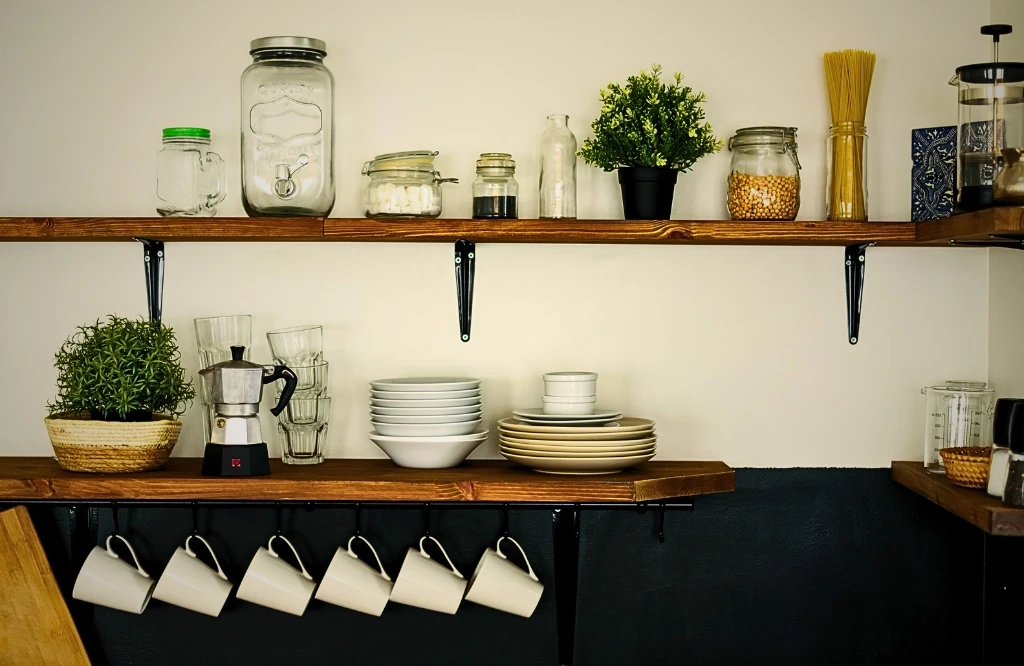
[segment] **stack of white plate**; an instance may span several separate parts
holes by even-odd
[[[420,468],[442,468],[457,466],[487,437],[487,430],[480,429],[482,420],[480,380],[471,378],[424,377],[387,379],[371,382],[370,413],[374,432],[370,432],[370,439],[382,449],[398,466]]]
[[[649,460],[656,455],[656,436],[653,421],[641,418],[600,415],[594,415],[602,422],[579,425],[571,423],[581,417],[538,416],[535,412],[541,410],[518,410],[515,418],[499,419],[500,451],[503,456],[512,461],[544,473],[586,475],[615,473]]]

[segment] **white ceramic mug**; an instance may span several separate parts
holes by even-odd
[[[238,588],[237,598],[295,615],[302,616],[312,596],[316,583],[304,567],[294,547],[284,536],[276,534],[270,538],[266,547],[259,547]],[[297,570],[281,558],[273,549],[274,539],[280,539],[290,547],[301,570]]]
[[[178,547],[165,568],[152,594],[156,599],[214,617],[219,616],[233,586],[222,569],[210,544],[198,534],[187,537],[184,548]],[[201,561],[191,547],[191,539],[198,539],[209,551],[216,566],[216,571]]]
[[[470,601],[503,611],[524,617],[530,617],[539,603],[544,587],[535,574],[521,545],[510,537],[504,536],[498,540],[495,549],[488,548],[482,556],[469,582],[469,586],[465,598]],[[527,572],[513,564],[501,550],[501,545],[506,539],[518,548],[527,567]]]
[[[76,580],[72,596],[76,599],[140,615],[146,608],[151,597],[155,582],[141,566],[131,545],[122,535],[112,534],[106,538],[105,549],[98,546],[94,547],[88,556]],[[134,566],[118,557],[111,547],[111,540],[115,538],[119,539],[127,546],[134,562]]]
[[[398,577],[395,582],[390,597],[392,601],[444,613],[454,614],[460,605],[468,583],[452,562],[438,540],[430,535],[420,538],[419,549],[409,548]],[[448,563],[448,567],[431,559],[424,547],[424,543],[428,538],[438,546]]]
[[[367,539],[360,535],[350,537],[346,549],[338,548],[315,594],[315,598],[333,604],[379,617],[382,613],[390,597],[393,586],[391,579],[385,571],[376,551]],[[353,550],[353,542],[357,539],[361,540],[372,552],[377,564],[377,569],[359,559]]]

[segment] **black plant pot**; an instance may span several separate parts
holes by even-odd
[[[618,179],[620,184],[623,203],[624,217],[628,220],[666,220],[670,218],[675,184],[679,173],[675,168],[661,167],[625,167],[618,169]]]

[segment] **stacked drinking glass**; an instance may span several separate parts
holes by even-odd
[[[274,363],[287,366],[295,372],[298,381],[293,397],[278,418],[278,427],[282,437],[282,461],[292,464],[314,464],[323,462],[331,409],[331,399],[328,395],[328,362],[323,360],[323,338],[322,325],[307,325],[269,331],[267,337]],[[276,383],[278,396],[283,389],[283,383]]]
[[[200,364],[200,370],[221,362],[232,360],[231,346],[244,346],[243,360],[249,360],[251,345],[251,315],[234,315],[200,318],[194,320]],[[214,406],[210,392],[205,380],[200,375],[199,390],[199,397],[203,407],[204,436],[206,442],[210,442],[214,412]]]

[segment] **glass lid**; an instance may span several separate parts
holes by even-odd
[[[397,152],[378,155],[371,161],[365,163],[362,172],[366,174],[379,171],[390,170],[395,170],[425,172],[434,172],[433,162],[439,151],[418,150]]]

